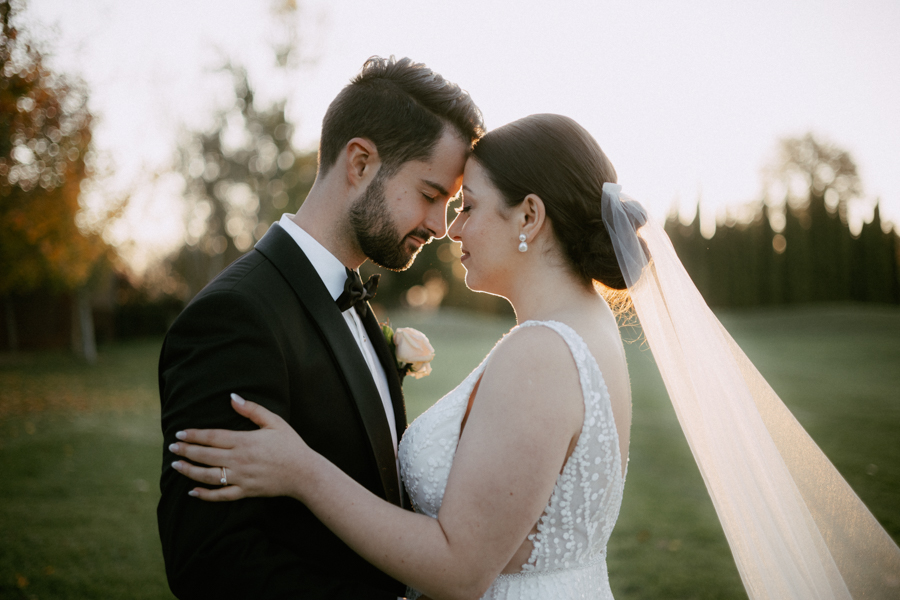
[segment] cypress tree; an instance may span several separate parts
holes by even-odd
[[[861,300],[870,302],[891,303],[896,302],[895,296],[896,280],[895,272],[897,257],[893,231],[884,233],[880,213],[880,205],[876,204],[872,221],[864,224],[856,243],[857,249],[853,280],[856,288],[855,295]]]
[[[848,203],[859,195],[861,188],[855,165],[847,152],[808,135],[801,138],[782,140],[782,162],[774,171],[787,191],[784,202],[785,225],[780,233],[771,226],[771,208],[763,198],[749,222],[739,222],[729,214],[718,223],[714,236],[708,240],[701,235],[699,199],[690,223],[686,225],[679,220],[677,208],[668,216],[665,227],[680,258],[708,304],[717,307],[742,307],[777,304],[854,301],[881,302],[900,304],[900,236],[892,229],[886,233],[880,215],[880,206],[876,206],[872,221],[864,225],[858,238],[851,234],[847,218]],[[805,194],[796,189],[798,181],[806,183]]]

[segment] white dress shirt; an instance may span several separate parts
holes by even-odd
[[[335,301],[344,290],[344,285],[347,278],[344,265],[332,254],[309,234],[294,222],[291,214],[284,214],[278,223],[295,241],[309,260]],[[393,406],[385,373],[363,324],[355,309],[351,308],[342,313],[348,327],[356,342],[365,361],[368,366],[380,396],[390,430],[399,480],[399,464],[397,460],[397,451],[398,441]]]

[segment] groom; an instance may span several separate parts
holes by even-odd
[[[405,592],[403,586],[364,561],[321,524],[301,503],[289,498],[259,498],[209,504],[187,495],[195,484],[169,466],[177,457],[167,450],[178,431],[189,428],[253,429],[253,425],[232,410],[228,397],[233,392],[267,407],[288,421],[311,446],[376,495],[401,506],[403,494],[396,459],[397,441],[407,424],[397,368],[354,271],[367,259],[395,271],[408,268],[423,245],[446,234],[446,202],[460,188],[465,158],[482,131],[481,114],[466,92],[425,67],[408,60],[372,58],[330,105],[323,122],[316,182],[297,215],[284,215],[249,252],[226,269],[188,305],[169,330],[161,352],[159,370],[164,455],[158,521],[169,586],[178,598],[293,598],[326,599],[395,598]]]

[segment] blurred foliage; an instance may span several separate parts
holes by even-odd
[[[4,318],[0,330],[3,346],[15,352],[23,341],[26,346],[42,335],[27,327],[20,334],[22,310],[32,311],[33,300],[49,300],[47,307],[70,306],[71,317],[48,330],[47,323],[57,317],[58,308],[51,308],[36,320],[48,339],[69,339],[73,350],[92,363],[97,358],[89,286],[99,283],[104,266],[111,265],[111,251],[100,234],[120,212],[124,204],[89,215],[82,204],[83,191],[90,186],[95,154],[91,149],[92,125],[86,85],[80,79],[50,71],[39,43],[12,25],[25,3],[0,0],[0,198],[0,298],[4,298]]]
[[[900,273],[898,269],[900,238],[892,227],[880,220],[880,207],[876,205],[872,221],[863,225],[858,235],[852,234],[847,219],[848,205],[861,195],[861,185],[855,163],[847,152],[808,134],[804,137],[786,139],[781,142],[779,159],[766,173],[766,196],[756,204],[746,208],[743,220],[730,215],[718,225],[711,239],[704,238],[700,230],[699,207],[691,223],[683,225],[674,212],[667,220],[665,228],[682,262],[710,306],[737,307],[798,303],[855,301],[900,304]]]
[[[233,77],[234,102],[231,107],[218,113],[213,129],[203,132],[186,132],[178,150],[177,167],[185,181],[185,244],[169,259],[169,270],[178,282],[177,295],[186,300],[192,297],[227,265],[249,249],[284,212],[296,212],[312,185],[316,172],[316,152],[296,152],[291,143],[294,127],[285,118],[284,101],[261,110],[254,104],[254,94],[244,69],[228,63],[223,69]]]
[[[73,290],[85,284],[109,249],[98,234],[84,231],[78,226],[79,198],[82,182],[91,176],[90,155],[92,117],[87,106],[87,89],[81,80],[52,72],[46,67],[43,54],[32,41],[13,25],[13,19],[22,7],[7,0],[0,0],[2,31],[0,42],[0,266],[0,296],[40,289]]]

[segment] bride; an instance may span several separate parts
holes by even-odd
[[[612,598],[606,570],[606,546],[619,513],[626,473],[631,419],[631,393],[622,343],[608,297],[616,305],[626,287],[722,523],[745,587],[752,598],[884,598],[900,595],[900,552],[718,323],[683,270],[664,234],[637,203],[621,194],[612,165],[593,138],[573,120],[555,115],[534,115],[493,130],[478,142],[465,168],[461,207],[447,234],[461,246],[468,288],[508,298],[519,323],[461,384],[412,423],[398,448],[401,471],[415,514],[377,498],[307,446],[283,420],[259,406],[233,395],[234,409],[260,426],[259,431],[186,430],[172,451],[194,462],[176,461],[175,469],[204,484],[218,484],[224,466],[230,486],[214,489],[196,487],[190,494],[212,502],[256,496],[292,496],[301,502],[363,558],[410,587],[410,598]]]

